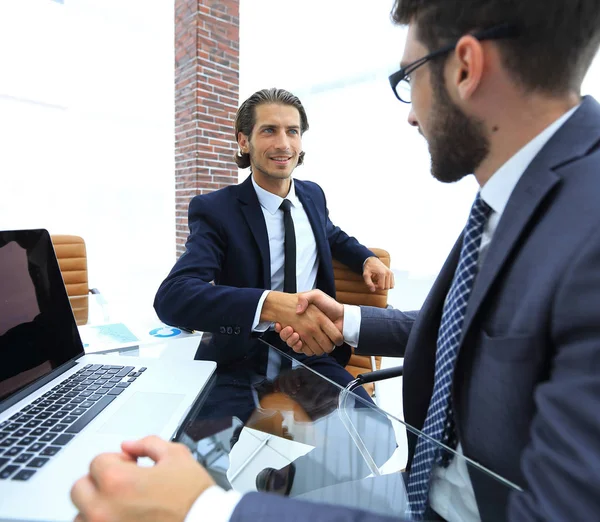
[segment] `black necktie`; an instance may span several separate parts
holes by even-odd
[[[280,206],[284,214],[284,254],[285,258],[284,263],[284,292],[289,293],[297,293],[296,274],[296,241],[294,224],[291,214],[291,202],[285,198]]]

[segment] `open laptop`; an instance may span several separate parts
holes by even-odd
[[[0,520],[72,520],[76,513],[69,496],[71,485],[88,471],[91,460],[100,452],[120,451],[120,442],[155,434],[167,439],[172,438],[194,405],[198,403],[217,365],[209,361],[177,361],[106,355],[85,355],[50,238],[47,230],[0,231]]]

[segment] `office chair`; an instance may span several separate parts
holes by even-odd
[[[366,285],[361,274],[357,274],[346,266],[334,259],[333,263],[336,293],[336,300],[341,303],[346,304],[373,306],[383,308],[387,308],[388,291],[381,291],[371,292]],[[365,372],[379,370],[381,363],[381,357],[364,356],[353,354],[345,368],[355,377]],[[387,251],[377,248],[370,249],[389,269],[390,265],[390,255]],[[363,384],[369,394],[375,397],[375,385],[371,382]]]
[[[85,243],[82,237],[71,235],[51,235],[51,240],[55,250],[61,272],[77,324],[87,324],[89,308],[88,297],[89,293],[96,294],[101,293],[95,288],[88,288],[88,281],[87,256]]]

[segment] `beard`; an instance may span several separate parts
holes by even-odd
[[[446,89],[442,71],[432,71],[431,79],[432,83],[433,99],[431,115],[428,122],[429,132],[428,145],[431,158],[431,173],[438,180],[445,183],[457,182],[467,175],[473,173],[489,153],[490,147],[489,140],[486,135],[482,121],[464,114],[457,105],[453,103]]]

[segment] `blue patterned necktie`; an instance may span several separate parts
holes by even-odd
[[[469,298],[477,272],[477,263],[483,230],[491,209],[481,198],[479,192],[471,210],[465,230],[463,242],[457,267],[443,310],[437,341],[437,345],[433,392],[422,431],[437,442],[454,444],[455,436],[450,401],[452,379],[466,310]],[[429,483],[434,464],[444,464],[443,456],[446,452],[424,437],[419,437],[416,447],[407,486],[412,518],[422,520],[428,501]]]

